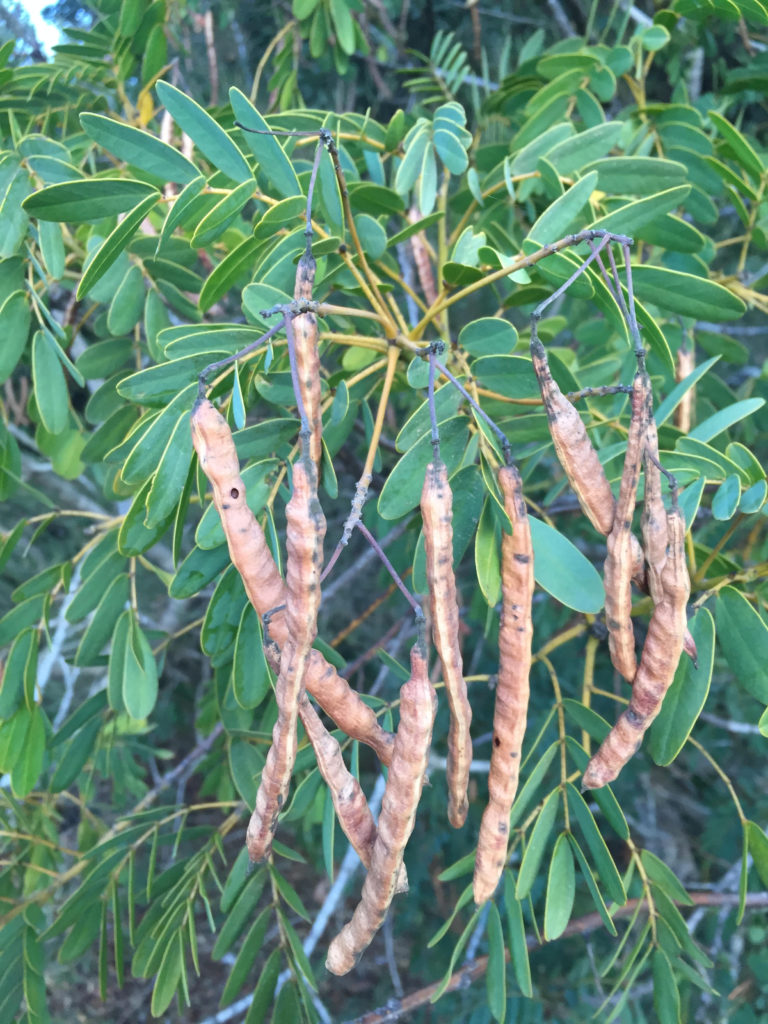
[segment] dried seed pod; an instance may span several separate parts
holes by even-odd
[[[400,719],[368,875],[363,885],[361,899],[350,921],[333,940],[328,951],[326,966],[333,974],[342,975],[351,970],[383,922],[394,894],[406,844],[412,832],[427,765],[437,701],[434,689],[428,678],[426,657],[423,645],[419,642],[411,649],[411,677],[400,690]]]
[[[616,502],[603,467],[577,410],[563,394],[551,374],[545,350],[538,337],[532,337],[531,350],[533,367],[537,377],[545,408],[556,454],[583,511],[596,530],[606,537],[611,531],[615,517]],[[632,553],[632,578],[641,589],[645,587],[645,569],[642,548],[633,533],[630,542]]]
[[[453,827],[459,828],[465,823],[468,807],[467,791],[472,751],[470,732],[471,708],[468,700],[459,641],[459,612],[456,585],[453,569],[452,493],[445,464],[437,458],[427,465],[421,500],[426,557],[426,572],[431,610],[433,639],[441,661],[446,694],[450,711],[447,766],[447,782],[449,798],[448,817]]]
[[[424,298],[429,306],[433,305],[437,300],[437,291],[432,263],[426,241],[426,237],[424,231],[420,231],[411,236],[410,243],[414,262]],[[423,218],[418,206],[413,206],[408,212],[408,219],[411,224],[416,223]]]
[[[674,422],[676,427],[684,433],[689,433],[692,421],[692,412],[695,388],[691,387],[686,391],[674,412]],[[684,344],[677,351],[675,378],[677,382],[684,380],[695,368],[695,352]]]
[[[314,464],[318,467],[322,458],[321,378],[318,345],[318,329],[316,313],[306,312],[293,317],[292,323],[296,360],[301,397],[310,430],[309,451]],[[312,301],[316,264],[310,248],[301,256],[297,268],[294,293],[295,300]]]
[[[305,693],[299,700],[299,714],[306,733],[314,751],[320,773],[329,789],[339,824],[366,868],[370,868],[371,855],[377,832],[377,828],[360,784],[346,767],[339,743],[327,730]],[[396,892],[405,892],[408,888],[407,876],[403,865],[396,887]]]
[[[239,472],[239,463],[232,433],[225,419],[209,400],[201,400],[193,408],[191,420],[193,443],[202,469],[212,486],[214,503],[219,513],[233,563],[241,576],[247,593],[257,611],[261,616],[269,609],[284,603],[284,583],[267,544],[263,531],[247,504],[245,487]]]
[[[242,578],[249,600],[259,615],[263,616],[286,602],[286,589],[261,527],[248,506],[233,437],[227,422],[209,400],[200,400],[193,410],[191,420],[193,442],[201,467],[212,486],[214,501],[222,522],[232,561]],[[371,746],[384,764],[389,764],[395,737],[380,726],[374,712],[326,660],[318,650],[310,651],[304,685],[331,718],[351,737]],[[281,647],[287,642],[289,631],[285,611],[279,611],[271,616],[269,627],[271,638]]]
[[[473,885],[475,903],[479,905],[492,897],[501,876],[507,856],[510,812],[518,785],[521,753],[527,717],[533,627],[531,611],[534,586],[533,555],[530,527],[519,473],[515,467],[502,467],[497,474],[505,508],[513,527],[512,535],[502,534],[502,605],[499,635],[499,667],[493,723],[493,741],[488,781],[489,802],[483,814],[478,839]]]
[[[650,409],[646,423],[645,447],[643,456],[645,481],[644,486],[644,501],[642,519],[642,533],[647,569],[648,588],[654,604],[660,603],[663,597],[662,575],[667,555],[667,526],[666,513],[662,497],[657,427]]]
[[[631,542],[633,535],[631,529],[642,458],[646,436],[646,419],[648,412],[648,397],[651,387],[649,376],[643,371],[635,375],[631,399],[631,417],[626,454],[613,526],[607,538],[607,552],[604,569],[605,615],[612,663],[618,672],[631,683],[637,669],[631,613],[632,604],[631,581],[633,557]]]
[[[257,792],[255,807],[248,826],[246,842],[251,860],[262,860],[269,851],[279,812],[285,804],[296,754],[298,705],[304,686],[309,654],[317,632],[317,617],[321,596],[320,579],[326,522],[317,498],[317,474],[315,464],[308,458],[301,458],[294,464],[292,473],[293,493],[286,507],[286,535],[287,559],[285,617],[288,633],[280,658],[280,669],[275,688],[278,717],[273,729],[273,738]]]
[[[630,703],[590,761],[583,776],[582,787],[586,789],[599,788],[613,781],[638,748],[645,732],[659,712],[664,697],[673,679],[683,648],[683,641],[686,625],[686,606],[690,591],[690,582],[685,557],[685,520],[678,506],[667,512],[667,529],[669,540],[667,558],[662,574],[663,600],[653,610],[639,668],[635,677]]]

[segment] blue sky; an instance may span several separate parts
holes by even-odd
[[[59,30],[44,20],[41,13],[42,9],[50,4],[53,0],[21,0],[21,5],[27,13],[35,29],[36,34],[47,54],[51,54],[51,47],[59,42]]]

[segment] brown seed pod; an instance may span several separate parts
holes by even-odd
[[[631,417],[626,454],[613,526],[607,538],[604,572],[605,602],[605,616],[612,662],[617,671],[631,683],[637,669],[631,613],[632,604],[631,583],[633,559],[631,527],[647,430],[648,398],[651,386],[648,374],[643,371],[635,375],[631,399]]]
[[[658,465],[659,455],[657,427],[650,409],[646,422],[645,445],[643,457],[645,482],[644,487],[644,501],[642,519],[642,533],[647,569],[648,588],[654,604],[660,603],[663,598],[662,576],[667,554],[667,522],[661,487],[661,472]]]
[[[450,710],[447,767],[447,782],[449,798],[448,817],[453,827],[459,828],[465,823],[468,807],[467,792],[472,751],[470,732],[471,708],[468,700],[459,641],[459,612],[456,585],[453,569],[452,493],[445,464],[437,458],[427,465],[421,500],[426,557],[426,572],[431,610],[433,639],[441,661],[446,694]]]
[[[299,313],[292,321],[296,360],[301,397],[310,430],[309,453],[315,465],[319,466],[322,455],[322,429],[321,406],[322,400],[317,318],[314,312]],[[297,268],[294,293],[295,300],[312,301],[316,262],[309,249],[301,256]]]
[[[260,617],[286,602],[286,588],[260,526],[247,504],[245,488],[239,473],[239,465],[233,437],[227,422],[209,400],[200,400],[193,410],[191,420],[193,442],[201,467],[212,486],[214,501],[222,522],[232,561],[242,578],[248,598]],[[380,726],[374,712],[326,660],[320,652],[310,651],[304,685],[326,712],[346,734],[372,747],[383,764],[389,764],[395,737]],[[281,647],[287,642],[289,631],[285,611],[279,611],[271,616],[269,626],[270,637]]]
[[[366,868],[370,868],[371,856],[377,832],[377,828],[360,784],[346,767],[339,743],[327,730],[305,693],[299,700],[299,714],[306,733],[314,751],[320,773],[329,789],[339,824]],[[407,876],[403,865],[396,887],[396,892],[405,892],[408,888]]]
[[[288,633],[280,658],[280,669],[275,687],[278,717],[273,729],[273,739],[263,771],[247,833],[246,841],[251,861],[262,860],[269,851],[279,812],[285,804],[296,754],[298,705],[304,686],[309,654],[317,632],[317,617],[321,596],[320,579],[326,522],[317,498],[317,470],[309,458],[301,458],[292,466],[293,493],[286,507],[286,535],[287,559],[285,617]]]
[[[416,642],[411,651],[411,677],[400,690],[400,719],[368,875],[363,885],[361,899],[350,921],[332,941],[327,955],[326,968],[334,974],[342,975],[351,970],[382,924],[394,894],[406,844],[412,832],[425,775],[437,702],[434,688],[428,678],[425,650],[422,643]]]
[[[437,292],[432,264],[426,241],[426,237],[424,231],[420,231],[411,236],[410,243],[414,262],[424,298],[429,306],[433,305],[437,300]],[[411,224],[416,223],[423,218],[418,207],[413,206],[408,212],[408,219]]]
[[[526,727],[533,627],[531,612],[534,586],[533,551],[529,522],[519,474],[515,467],[502,467],[497,476],[504,500],[504,506],[513,527],[512,535],[502,534],[502,605],[499,635],[499,667],[493,723],[493,741],[488,781],[489,802],[483,814],[478,839],[473,885],[474,900],[479,906],[491,897],[499,882],[507,856],[510,812],[518,785],[522,745]]]
[[[689,388],[674,411],[674,422],[676,427],[684,433],[689,433],[691,428],[693,403],[696,388]],[[695,352],[682,344],[677,353],[675,378],[677,382],[684,380],[695,368]]]
[[[645,732],[659,712],[664,697],[673,679],[683,648],[683,641],[686,624],[686,606],[690,591],[690,582],[685,557],[685,521],[679,506],[667,512],[667,529],[669,540],[667,558],[662,574],[663,600],[653,610],[639,668],[635,677],[630,703],[588,764],[582,782],[583,789],[597,789],[613,781],[638,748]]]
[[[615,516],[616,501],[600,460],[577,410],[562,392],[552,376],[544,348],[537,336],[531,339],[532,364],[539,384],[557,457],[585,514],[597,531],[606,536],[611,532]],[[642,548],[632,533],[630,543],[632,550],[632,579],[642,589],[645,585],[645,569]]]

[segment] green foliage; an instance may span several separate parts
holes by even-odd
[[[401,576],[425,592],[424,545],[417,508],[432,447],[422,349],[438,336],[448,344],[443,359],[509,438],[531,508],[537,588],[531,708],[504,883],[485,917],[466,886],[487,785],[479,775],[465,830],[448,833],[442,772],[436,759],[406,857],[411,893],[398,897],[394,947],[409,991],[436,982],[446,1019],[542,1020],[552,1018],[626,1020],[639,981],[638,1014],[664,1021],[709,1019],[726,1012],[728,992],[759,991],[754,1021],[766,1003],[757,914],[736,938],[755,947],[736,972],[718,951],[750,910],[749,892],[768,883],[766,772],[760,756],[767,725],[766,371],[748,340],[764,327],[767,173],[761,130],[766,79],[762,54],[741,46],[742,33],[765,32],[768,10],[756,0],[704,4],[675,0],[642,27],[622,5],[593,5],[580,34],[554,41],[541,30],[513,40],[476,6],[462,23],[429,27],[429,55],[416,54],[384,5],[344,0],[294,0],[290,22],[258,25],[254,80],[230,69],[228,103],[221,103],[201,45],[175,55],[198,14],[161,0],[98,0],[91,28],[75,27],[49,63],[8,64],[13,46],[0,48],[0,500],[0,596],[0,1023],[64,1019],[70,975],[119,1007],[124,985],[147,995],[139,1014],[187,1021],[214,978],[222,1007],[251,991],[246,1021],[316,1020],[315,997],[346,1018],[390,999],[389,978],[362,959],[362,987],[329,980],[319,954],[302,946],[326,879],[346,849],[304,736],[272,861],[248,874],[242,840],[276,715],[260,622],[247,600],[192,447],[188,424],[202,369],[255,343],[292,295],[318,132],[331,132],[346,188],[322,151],[312,206],[320,320],[324,434],[323,495],[333,544],[367,455],[377,491],[364,516]],[[653,386],[663,466],[678,477],[687,526],[697,664],[684,658],[646,742],[613,786],[582,797],[576,781],[626,696],[614,679],[601,634],[603,544],[579,515],[555,456],[528,354],[528,314],[581,264],[589,249],[540,250],[588,226],[633,235],[632,277]],[[454,547],[478,761],[488,756],[501,589],[500,538],[509,527],[494,480],[500,442],[449,383],[436,391],[442,454],[454,486]],[[232,424],[249,502],[282,564],[286,469],[299,433],[283,330],[211,376],[211,393]],[[385,576],[364,561],[324,605],[319,646],[334,664],[357,664],[360,688],[389,728],[405,660],[406,621],[394,646],[383,646],[396,618]],[[563,391],[629,382],[635,364],[619,305],[593,263],[539,326]],[[621,475],[628,417],[625,395],[587,396],[578,404],[613,485]],[[688,888],[716,883],[734,863],[739,892],[726,920],[709,913],[694,940],[687,925]],[[344,753],[369,793],[378,767],[355,743]],[[366,80],[391,64],[406,71],[390,99]],[[221,4],[215,38],[240,30],[240,8]],[[467,947],[487,987],[456,984]],[[441,706],[433,746],[444,753],[448,722]],[[687,62],[694,51],[707,67],[702,83]],[[342,114],[345,81],[362,90]],[[579,932],[589,929],[594,959],[590,969]],[[637,623],[645,623],[650,602],[636,599]],[[363,556],[353,545],[338,573]]]

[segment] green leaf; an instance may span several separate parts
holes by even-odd
[[[617,194],[630,194],[647,195],[685,184],[687,176],[687,169],[684,164],[655,157],[623,157],[610,157],[593,162],[582,169],[583,175],[593,170],[598,171],[598,181],[597,186],[601,191]]]
[[[144,198],[138,205],[125,216],[90,258],[85,267],[77,289],[77,299],[85,297],[123,251],[133,236],[136,230],[160,198],[158,193],[152,193]]]
[[[123,696],[125,665],[125,651],[132,625],[132,614],[130,609],[126,608],[120,613],[114,628],[109,656],[108,669],[108,684],[107,691],[110,708],[116,712],[124,711]]]
[[[43,712],[36,706],[30,713],[29,723],[22,749],[11,770],[11,786],[14,796],[18,799],[22,799],[32,792],[42,771],[46,748],[46,730]]]
[[[669,959],[663,949],[655,948],[652,957],[653,993],[654,1004],[659,1024],[680,1024],[680,996]]]
[[[198,593],[214,579],[230,562],[227,546],[224,544],[219,547],[210,551],[194,547],[182,562],[169,586],[169,596],[178,599],[186,599]]]
[[[185,485],[193,451],[188,415],[185,411],[178,419],[160,459],[147,496],[145,524],[151,530],[164,522],[175,511]]]
[[[235,644],[232,673],[232,680],[234,697],[240,707],[249,710],[259,705],[270,691],[270,679],[263,647],[263,635],[260,617],[256,613],[249,602],[243,608]]]
[[[263,892],[267,879],[266,871],[257,871],[250,878],[229,911],[228,915],[219,932],[211,954],[213,960],[219,960],[229,951],[253,916],[254,912]],[[264,913],[271,914],[271,908],[265,908]]]
[[[592,564],[563,534],[533,516],[529,516],[534,552],[534,571],[536,583],[566,606],[581,612],[594,614],[602,608],[604,601],[604,590],[601,578]]]
[[[165,532],[173,519],[172,513],[164,520],[150,528],[145,524],[146,508],[146,501],[153,481],[149,478],[139,490],[134,497],[130,507],[125,515],[118,534],[118,547],[121,553],[127,556],[137,556],[142,554],[154,545]]]
[[[10,377],[26,347],[31,319],[31,312],[25,291],[18,290],[11,293],[0,306],[0,337],[3,341],[0,345],[0,383],[4,382]]]
[[[663,425],[669,418],[684,396],[697,382],[700,378],[704,376],[721,357],[717,355],[700,364],[685,378],[676,385],[665,399],[660,403],[655,412],[654,417],[658,427]]]
[[[50,783],[51,792],[60,792],[68,788],[75,781],[91,755],[101,730],[102,724],[101,719],[97,718],[87,723],[67,745],[56,768]]]
[[[568,805],[574,818],[578,823],[587,844],[598,875],[611,899],[619,905],[625,904],[627,898],[621,878],[608,848],[585,800],[572,784],[568,782],[567,787]]]
[[[713,497],[712,502],[712,513],[715,520],[726,521],[732,518],[738,507],[741,490],[739,475],[733,474],[724,480]]]
[[[188,384],[196,382],[201,371],[216,359],[229,354],[225,351],[209,351],[179,358],[148,367],[121,380],[117,389],[120,395],[138,404],[154,406],[163,406],[174,398]]]
[[[698,656],[698,668],[688,656],[681,657],[671,686],[664,699],[660,713],[652,724],[647,743],[647,751],[657,764],[666,765],[672,762],[682,749],[705,703],[709,691],[714,661],[715,624],[708,609],[700,609],[689,623],[689,627],[696,643]]]
[[[489,905],[487,923],[488,951],[488,959],[486,979],[486,987],[488,1003],[488,1007],[493,1018],[500,1024],[504,1024],[506,1016],[506,969],[504,940],[500,915],[495,903],[491,901]]]
[[[658,267],[641,265],[632,267],[633,282],[638,296],[644,302],[652,303],[666,311],[693,318],[719,321],[737,319],[747,310],[742,300],[720,284],[695,275]]]
[[[6,657],[0,688],[0,720],[6,720],[11,718],[20,704],[24,696],[24,687],[26,668],[33,651],[37,652],[38,640],[38,630],[33,627],[28,627],[20,632],[14,639],[11,648]]]
[[[285,198],[301,195],[301,187],[290,160],[274,135],[261,135],[245,132],[245,141],[256,157],[260,169],[281,196]],[[270,127],[241,91],[233,87],[229,93],[230,103],[237,119],[247,127],[268,131]]]
[[[616,928],[597,885],[595,878],[584,854],[573,834],[568,834],[572,850],[588,888],[594,904],[606,928],[612,936],[617,936]]]
[[[501,598],[501,574],[499,549],[500,529],[494,510],[492,499],[489,497],[486,501],[479,521],[475,541],[475,565],[479,587],[489,607],[494,607]]]
[[[579,170],[589,163],[600,158],[617,143],[623,128],[622,123],[618,121],[610,121],[592,127],[558,143],[547,153],[547,160],[554,165],[561,176],[569,175]]]
[[[768,628],[761,617],[744,595],[729,585],[718,592],[716,604],[716,619],[718,640],[736,680],[753,696],[763,704],[768,704],[768,677],[764,669],[768,661]]]
[[[751,398],[735,402],[704,420],[691,430],[688,436],[705,442],[709,441],[742,420],[750,416],[765,405],[765,398]]]
[[[158,1017],[162,1015],[170,1004],[175,994],[182,974],[184,955],[182,931],[178,931],[170,938],[164,951],[152,994],[151,1003],[151,1012],[153,1016]]]
[[[28,214],[41,220],[78,222],[93,221],[128,211],[151,195],[159,199],[159,193],[153,187],[139,181],[107,177],[87,179],[56,184],[33,193],[22,204]]]
[[[238,994],[262,950],[265,936],[273,911],[272,906],[267,906],[259,913],[244,940],[239,951],[221,995],[220,1006],[225,1006],[230,1004]]]
[[[251,178],[243,181],[217,203],[202,219],[196,227],[189,243],[195,248],[204,247],[219,239],[227,227],[234,221],[257,190],[257,186],[255,180]]]
[[[547,885],[544,921],[544,937],[549,941],[556,939],[563,933],[571,916],[575,894],[575,870],[573,856],[567,833],[561,833],[557,838],[550,863]]]
[[[152,650],[146,637],[135,618],[131,618],[131,625],[124,648],[123,693],[123,704],[130,717],[140,720],[147,718],[154,708],[157,699],[158,687],[157,667]]]
[[[515,896],[519,900],[526,898],[529,894],[538,874],[538,870],[557,816],[560,795],[560,791],[556,788],[547,797],[537,819],[532,831],[522,860],[518,877]]]
[[[155,85],[158,97],[182,130],[186,132],[209,161],[231,180],[237,183],[251,178],[251,171],[240,150],[220,125],[195,101],[180,90],[166,82],[160,81]]]
[[[746,826],[749,850],[753,858],[754,865],[763,886],[768,888],[768,838],[762,828],[753,821],[748,821]]]
[[[282,951],[279,947],[273,950],[262,970],[253,994],[253,998],[243,1024],[261,1024],[267,1012],[272,1005],[282,958]]]
[[[641,850],[641,860],[646,873],[651,880],[666,892],[670,899],[686,905],[693,905],[694,901],[690,897],[671,869],[653,853],[648,850]]]
[[[532,999],[532,983],[526,936],[521,903],[514,896],[515,884],[511,870],[507,869],[504,873],[504,900],[511,962],[516,979],[523,995]]]
[[[92,113],[84,113],[79,116],[82,126],[91,139],[118,158],[161,181],[185,184],[198,177],[200,173],[193,163],[177,150],[154,135],[109,117]]]
[[[382,518],[389,520],[401,518],[419,504],[426,468],[432,457],[431,433],[427,432],[403,455],[388,477],[379,497],[378,510]],[[449,476],[456,470],[461,460],[467,440],[468,420],[463,416],[457,416],[443,423],[441,427],[441,456],[447,467]]]
[[[484,317],[467,323],[459,333],[459,345],[466,349],[473,357],[511,354],[517,345],[518,339],[518,333],[514,326],[506,320],[494,317]]]
[[[590,227],[625,234],[634,235],[663,215],[681,205],[690,192],[690,185],[680,185],[625,204],[594,221]]]
[[[739,511],[743,514],[753,514],[761,509],[765,503],[768,496],[768,483],[764,478],[747,489],[742,496],[739,505]]]
[[[46,330],[37,330],[33,338],[32,347],[32,375],[36,404],[43,424],[49,433],[56,435],[65,430],[69,421],[69,394],[60,358],[57,353],[58,345]]]
[[[765,479],[765,471],[760,463],[751,450],[738,442],[731,442],[726,449],[726,457],[737,465],[741,476],[742,484],[746,487]]]
[[[129,268],[114,295],[109,307],[107,318],[107,327],[111,334],[118,336],[130,333],[142,317],[146,294],[144,280],[142,271],[138,265],[132,264]]]
[[[765,168],[762,161],[744,135],[724,117],[714,111],[708,111],[708,117],[728,146],[736,161],[758,184],[764,176]]]
[[[528,240],[534,241],[540,246],[565,235],[573,224],[580,220],[581,214],[597,184],[598,176],[595,170],[584,176],[559,198],[552,203],[533,225],[528,234]]]

